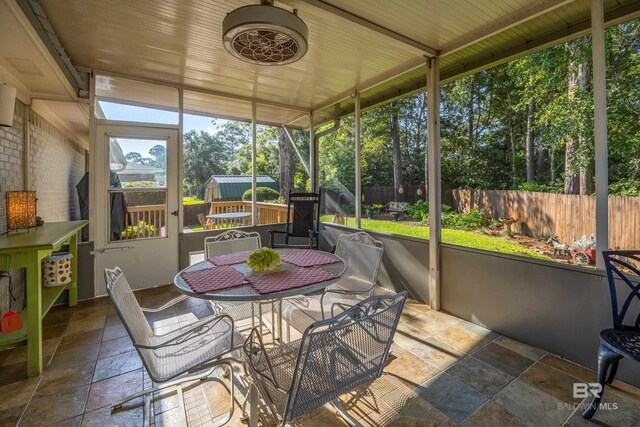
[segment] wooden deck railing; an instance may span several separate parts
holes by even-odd
[[[148,205],[144,206],[128,206],[125,218],[125,229],[122,235],[122,240],[126,240],[138,238],[161,237],[165,235],[166,219],[166,205]],[[271,224],[285,222],[287,218],[287,205],[259,202],[257,208],[258,224]],[[209,214],[217,214],[243,212],[251,212],[251,202],[245,201],[228,201],[224,202],[212,202]],[[234,227],[251,224],[251,217],[245,218],[223,220],[215,219],[207,219],[213,229]]]
[[[272,203],[257,202],[257,214],[258,224],[272,224],[286,221],[287,213],[287,205],[276,204]],[[210,214],[216,214],[242,212],[251,212],[251,201],[225,201],[223,202],[213,202],[211,205]],[[249,218],[245,220],[225,220],[211,219],[209,220],[213,227],[211,228],[226,228],[234,226],[239,226],[245,224],[250,224],[251,220]]]
[[[166,215],[166,205],[162,204],[158,205],[132,206],[127,206],[127,215],[125,215],[125,229],[121,236],[121,240],[127,240],[139,238],[161,237],[165,235]]]

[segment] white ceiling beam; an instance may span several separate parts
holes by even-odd
[[[529,7],[522,8],[512,14],[502,17],[490,26],[475,32],[470,33],[466,33],[461,37],[444,45],[441,50],[441,57],[449,55],[509,29],[554,10],[574,1],[575,0],[550,0],[542,3],[535,4]]]
[[[434,57],[439,55],[438,50],[403,35],[352,13],[321,0],[302,0],[303,2],[332,14],[340,17],[356,24],[400,42],[406,45],[414,48],[429,57]]]
[[[92,72],[99,75],[122,78],[137,81],[159,85],[167,87],[200,93],[248,102],[254,102],[261,105],[309,113],[312,109],[303,107],[292,105],[256,98],[241,95],[237,95],[219,91],[206,89],[159,80],[130,75],[106,70],[93,69]],[[90,69],[89,67],[79,66],[78,70],[85,70]]]
[[[392,69],[388,71],[363,82],[359,83],[348,89],[312,107],[314,111],[319,111],[323,109],[353,96],[355,92],[362,92],[372,88],[403,74],[424,66],[425,60],[422,56]]]

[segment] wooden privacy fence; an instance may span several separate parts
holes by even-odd
[[[483,211],[495,219],[502,217],[519,218],[513,226],[514,232],[536,237],[557,235],[561,243],[571,244],[585,235],[595,234],[595,196],[571,195],[510,190],[471,190],[457,189],[451,191],[452,207],[459,212],[467,212],[470,208]],[[631,249],[640,248],[640,197],[632,197],[610,196],[609,201],[609,248],[618,248]]]

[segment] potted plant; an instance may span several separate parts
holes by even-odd
[[[274,250],[270,248],[265,247],[257,250],[251,253],[248,257],[247,261],[247,265],[254,271],[267,271],[274,270],[278,268],[282,262],[280,255]]]

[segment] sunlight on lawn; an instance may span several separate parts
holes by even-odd
[[[442,241],[445,243],[472,248],[540,259],[548,260],[551,259],[541,254],[526,248],[505,238],[492,236],[483,235],[472,231],[468,231],[451,229],[442,229]],[[429,235],[429,227],[425,226],[405,224],[384,220],[371,220],[362,218],[362,228],[380,232],[407,236],[424,239],[428,239]],[[333,215],[325,215],[321,217],[321,221],[326,222],[331,222]],[[355,218],[348,218],[347,226],[355,227]]]
[[[201,200],[194,197],[183,197],[183,205],[190,205],[203,204],[205,203],[204,200]]]

